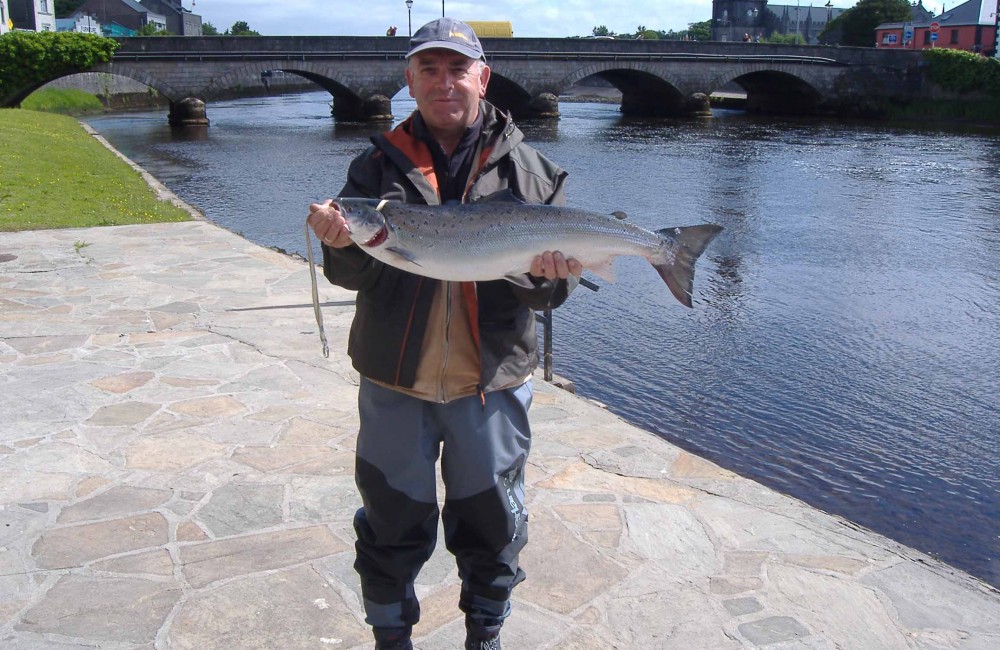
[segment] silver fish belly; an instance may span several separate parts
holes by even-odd
[[[644,257],[653,265],[678,299],[689,307],[694,262],[721,227],[706,225],[650,231],[623,220],[580,209],[499,201],[484,201],[470,204],[435,206],[363,199],[337,199],[337,204],[348,223],[352,239],[365,251],[382,262],[424,276],[449,281],[486,281],[527,273],[534,258],[545,251],[560,251],[568,258],[575,258],[588,270],[609,281],[614,281],[613,260],[620,255]]]

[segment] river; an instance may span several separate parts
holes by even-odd
[[[726,227],[698,264],[694,310],[679,306],[644,259],[618,259],[616,284],[598,280],[600,291],[579,290],[555,316],[555,371],[574,380],[581,395],[598,400],[628,420],[720,465],[903,542],[1000,587],[1000,232],[1000,133],[969,130],[758,118],[719,110],[712,119],[689,121],[624,119],[611,104],[563,103],[561,120],[521,124],[530,142],[569,171],[569,204],[601,211],[625,210],[633,221],[649,228],[712,222]],[[198,138],[168,128],[163,111],[88,118],[97,130],[213,221],[258,243],[304,254],[303,223],[308,203],[336,195],[351,159],[365,149],[372,126],[335,124],[329,116],[329,95],[321,92],[209,104],[212,126]],[[393,102],[398,117],[413,109],[407,97]]]

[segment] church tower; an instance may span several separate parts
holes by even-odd
[[[748,38],[755,41],[764,35],[766,0],[713,0],[713,10],[711,32],[713,41],[742,41]]]

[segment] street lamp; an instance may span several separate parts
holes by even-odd
[[[442,0],[442,17],[445,17],[445,0]]]
[[[412,28],[411,11],[414,1],[415,0],[405,0],[406,5],[408,13],[408,32],[410,37],[412,37]]]

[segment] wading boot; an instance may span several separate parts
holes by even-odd
[[[413,646],[410,637],[411,637],[412,627],[391,628],[373,628],[373,632],[375,637],[375,650],[413,650]]]
[[[465,644],[465,650],[501,650],[501,645],[499,637],[500,631],[500,625],[485,627],[467,621],[466,625],[467,633]]]

